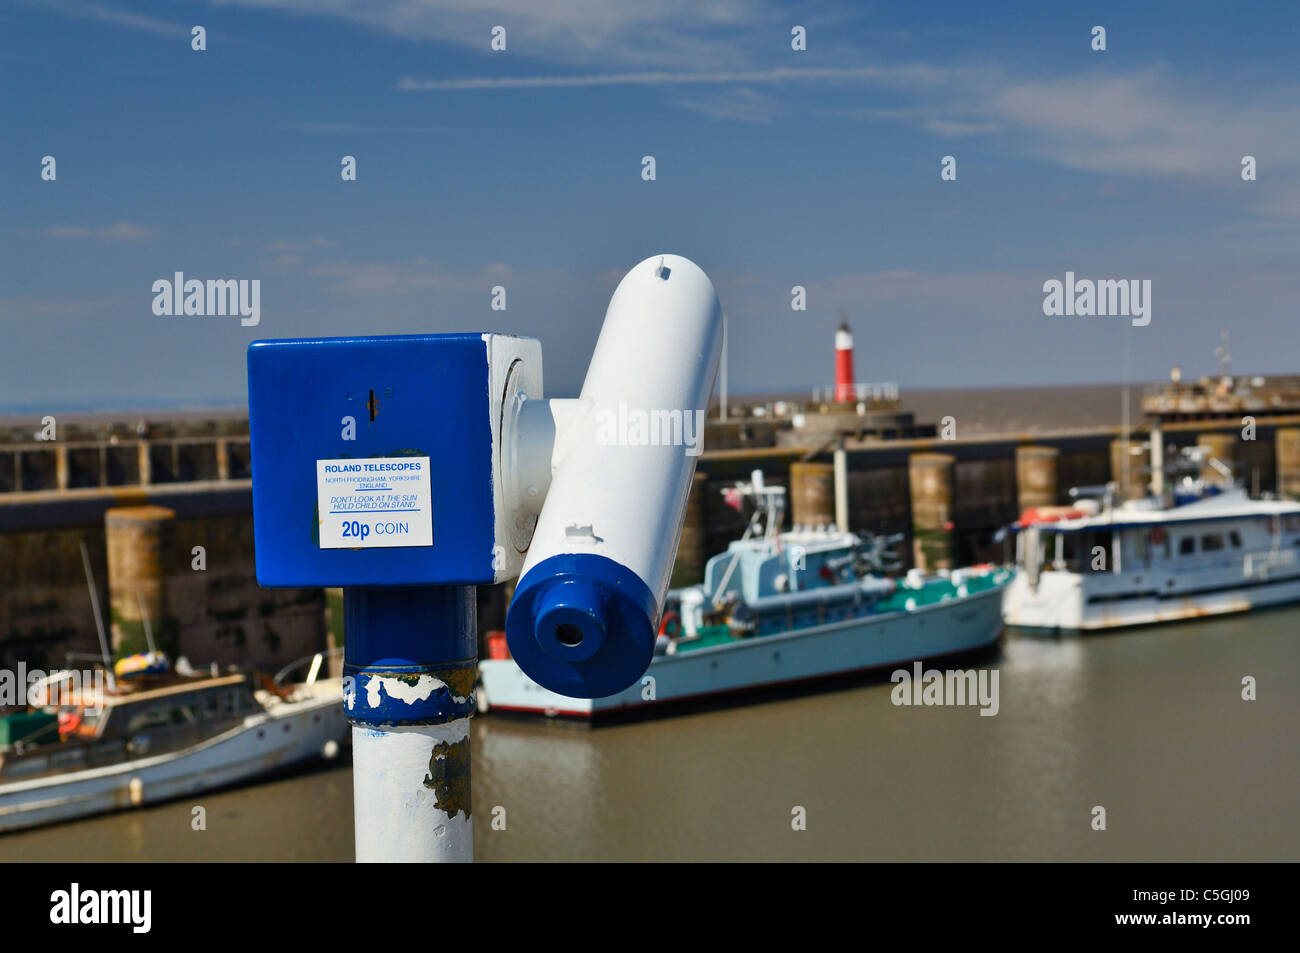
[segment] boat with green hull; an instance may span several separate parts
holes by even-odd
[[[591,719],[747,692],[755,696],[772,689],[974,651],[996,643],[1002,632],[1001,597],[1014,576],[1014,570],[986,565],[931,573],[913,569],[898,579],[885,574],[899,569],[890,551],[899,538],[853,534],[826,527],[799,527],[781,533],[785,488],[766,486],[757,471],[749,481],[727,490],[729,501],[752,501],[755,511],[744,536],[707,562],[704,583],[669,593],[655,656],[643,679],[617,695],[594,699],[567,698],[536,685],[507,657],[488,658],[481,663],[480,707],[489,710]]]

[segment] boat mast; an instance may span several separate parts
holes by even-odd
[[[80,541],[80,548],[86,577],[101,650],[101,655],[106,671],[108,685],[110,689],[116,690],[115,680],[112,663],[92,571],[86,544],[83,537]]]
[[[152,636],[151,627],[147,609],[143,597],[143,593],[137,591],[137,597],[141,613],[141,617],[144,627],[147,647],[150,654],[155,654],[156,650]]]

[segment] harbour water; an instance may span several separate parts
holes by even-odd
[[[892,704],[893,685],[884,679],[824,693],[592,730],[484,716],[473,720],[475,855],[481,861],[1070,860],[1300,860],[1300,608],[1146,628],[1115,635],[1057,639],[1009,637],[997,651],[965,664],[999,670],[999,712],[987,718],[975,707],[905,707]],[[0,836],[0,861],[350,861],[353,857],[351,766],[345,762],[265,783],[115,815]],[[1257,701],[1242,700],[1243,677],[1257,680]],[[191,829],[195,804],[206,809],[206,831]],[[1092,830],[1095,806],[1106,808],[1106,831]],[[806,810],[806,830],[791,829],[796,806]]]

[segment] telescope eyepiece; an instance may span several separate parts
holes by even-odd
[[[596,654],[604,641],[606,633],[606,602],[598,587],[582,579],[560,579],[552,582],[539,594],[535,611],[535,636],[538,643],[547,655],[560,662],[581,662]]]

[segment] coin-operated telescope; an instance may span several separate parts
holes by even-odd
[[[541,346],[535,339],[487,333],[254,341],[247,352],[257,578],[264,587],[343,587],[345,627],[344,704],[353,728],[357,860],[470,860],[469,729],[477,662],[474,587],[520,577],[506,625],[515,661],[539,684],[561,694],[593,698],[622,691],[643,675],[651,659],[722,345],[721,309],[708,276],[687,259],[664,254],[642,262],[628,273],[613,295],[581,394],[577,399],[548,400],[543,397]]]

